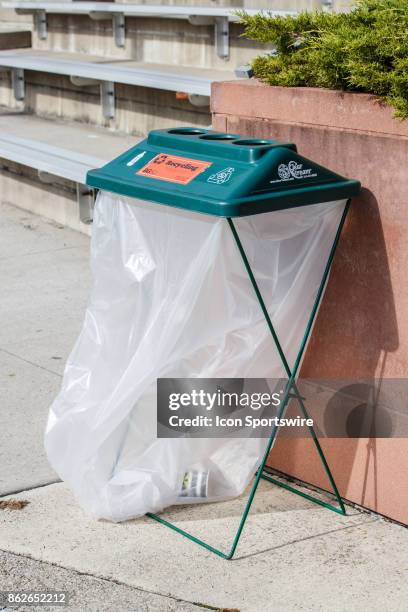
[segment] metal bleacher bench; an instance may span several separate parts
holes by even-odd
[[[33,71],[64,75],[69,76],[72,83],[77,86],[85,86],[100,85],[100,94],[103,113],[106,118],[113,118],[115,113],[115,99],[114,84],[117,83],[186,93],[191,103],[196,106],[208,106],[212,81],[231,80],[235,78],[232,72],[218,70],[170,65],[139,62],[132,60],[109,60],[105,57],[87,56],[85,60],[83,55],[72,53],[49,52],[49,51],[24,50],[0,51],[0,70],[11,70],[14,95],[17,100],[23,100],[25,95],[24,71]]]
[[[218,56],[226,59],[229,55],[229,22],[238,22],[239,18],[236,14],[237,8],[225,8],[185,6],[145,5],[127,3],[97,2],[51,2],[38,0],[34,1],[19,1],[11,0],[0,2],[0,7],[13,9],[18,13],[33,13],[38,34],[41,39],[45,39],[47,35],[47,14],[73,14],[86,15],[95,20],[107,20],[112,19],[115,43],[119,47],[125,47],[125,17],[151,17],[188,20],[192,25],[214,25],[215,33],[214,39]],[[296,14],[292,11],[274,10],[268,10],[269,15],[282,15]],[[246,13],[255,15],[263,9],[246,9]]]
[[[44,183],[56,183],[56,177],[68,180],[75,184],[80,218],[85,223],[91,221],[94,197],[93,191],[85,185],[87,171],[103,165],[112,158],[137,143],[138,138],[134,136],[108,133],[102,128],[75,125],[48,120],[22,113],[2,109],[0,113],[0,159],[26,166],[37,171],[39,179]],[[100,158],[101,150],[106,157]]]

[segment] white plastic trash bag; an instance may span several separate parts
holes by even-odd
[[[202,439],[156,439],[156,378],[278,378],[286,375],[229,227],[227,220],[101,192],[96,202],[91,249],[93,284],[83,328],[66,365],[61,391],[51,407],[44,442],[51,465],[70,486],[84,508],[97,517],[120,521],[158,511],[172,504],[227,499],[242,494],[259,465],[267,440],[254,438]],[[345,201],[312,205],[233,220],[290,365],[294,363],[344,206]],[[186,493],[182,486],[187,476],[193,484],[194,493]]]

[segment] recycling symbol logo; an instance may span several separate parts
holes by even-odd
[[[232,175],[235,170],[236,169],[232,167],[228,167],[216,173],[211,175],[206,181],[210,183],[223,184],[229,181]]]
[[[278,173],[279,177],[283,180],[288,179],[291,177],[291,172],[289,166],[283,163],[279,165],[278,169]]]

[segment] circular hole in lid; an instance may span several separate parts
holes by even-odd
[[[168,133],[172,134],[183,135],[205,135],[207,132],[204,130],[196,128],[178,128],[174,129],[168,130]]]
[[[259,146],[270,145],[271,143],[270,141],[261,139],[248,139],[246,140],[238,140],[235,142],[231,144],[233,144],[241,146]]]
[[[200,139],[207,140],[237,140],[236,136],[229,134],[224,133],[220,134],[218,133],[214,133],[216,134],[206,134],[202,136],[200,136]]]

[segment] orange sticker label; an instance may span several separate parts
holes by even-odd
[[[185,185],[213,164],[211,162],[202,161],[161,153],[157,155],[138,171],[135,173],[138,175]]]

